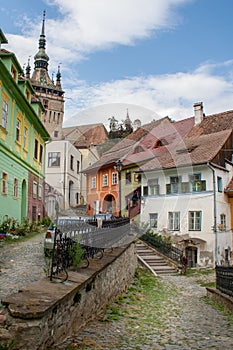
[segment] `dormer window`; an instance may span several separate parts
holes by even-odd
[[[167,139],[158,139],[153,148],[158,148],[166,145],[169,143],[165,140]]]
[[[134,154],[139,153],[144,151],[142,147],[141,146],[137,146],[134,150]]]

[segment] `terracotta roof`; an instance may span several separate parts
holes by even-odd
[[[145,164],[140,167],[140,170],[145,171],[149,171],[155,169],[165,169],[177,167],[182,166],[193,165],[202,163],[211,162],[215,157],[231,135],[231,129],[222,131],[206,135],[202,135],[194,137],[187,137],[182,140],[176,144],[176,143],[161,147],[155,150],[153,159],[149,161]]]
[[[205,134],[209,134],[224,130],[231,129],[233,129],[233,110],[229,111],[228,111],[217,114],[215,114],[204,117],[203,121],[198,125],[193,127],[193,128],[190,133],[189,136],[195,136]]]
[[[144,150],[137,153],[137,145],[136,143],[133,149],[124,160],[124,165],[135,163],[137,164],[141,162],[149,159],[153,157],[158,147],[159,141],[161,145],[159,148],[168,146],[167,145],[181,142],[186,135],[188,134],[194,123],[194,117],[188,118],[181,121],[171,123],[161,124],[151,130],[140,143],[140,147]],[[161,146],[164,142],[165,146]]]
[[[142,126],[132,133],[130,134],[119,142],[108,151],[104,153],[100,159],[92,165],[84,170],[87,171],[100,168],[103,166],[113,163],[114,163],[118,160],[123,158],[126,157],[136,144],[141,140],[152,130],[157,126],[161,124],[162,125],[168,125],[171,123],[169,118],[167,117],[166,117],[159,120],[146,124]]]
[[[230,181],[225,190],[225,192],[233,192],[233,175]]]
[[[84,125],[72,127],[63,128],[62,131],[65,138],[65,139],[69,140],[73,143],[75,147],[80,148],[86,148],[92,145],[96,145],[100,144],[104,142],[108,139],[108,134],[106,129],[102,123],[97,123],[99,124],[94,124]]]

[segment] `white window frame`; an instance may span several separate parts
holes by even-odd
[[[2,172],[2,193],[3,195],[7,195],[8,193],[8,174],[4,172]]]
[[[149,213],[150,221],[150,227],[156,229],[158,228],[158,213]]]
[[[36,181],[33,181],[33,198],[37,198],[37,191],[38,185]]]
[[[42,186],[40,183],[38,186],[38,198],[41,199],[42,197]]]
[[[168,212],[168,229],[172,231],[180,231],[180,212]]]
[[[113,172],[112,175],[112,185],[116,185],[118,182],[118,173],[117,172]]]
[[[48,155],[48,167],[60,167],[61,157],[61,152],[49,152]]]
[[[108,174],[104,174],[102,177],[102,185],[103,187],[108,186]]]
[[[8,104],[6,100],[3,100],[2,103],[2,120],[1,124],[4,129],[7,129],[8,115]]]
[[[189,231],[201,231],[202,223],[202,211],[189,211],[188,216],[189,214],[188,220],[189,218],[189,222],[188,225]]]
[[[18,119],[17,118],[16,125],[16,140],[19,144],[20,142],[20,135],[21,125],[21,121]]]
[[[220,214],[220,231],[226,231],[226,215],[224,214]]]
[[[14,198],[18,198],[18,179],[16,178],[14,178],[14,183],[13,194]]]
[[[91,178],[91,187],[92,189],[96,188],[96,176],[95,176]]]

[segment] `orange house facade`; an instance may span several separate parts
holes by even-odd
[[[88,206],[88,215],[94,215],[100,213],[110,213],[116,216],[120,216],[120,203],[119,192],[120,194],[119,185],[120,183],[119,178],[119,174],[115,167],[115,163],[105,165],[100,168],[91,170],[86,173],[87,177],[87,184]]]

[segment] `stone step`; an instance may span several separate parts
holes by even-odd
[[[137,253],[140,257],[145,263],[147,267],[149,266],[155,273],[159,275],[168,274],[172,275],[177,273],[176,269],[169,265],[165,259],[158,255],[156,253],[154,250],[141,242],[137,242],[136,245],[136,249]]]

